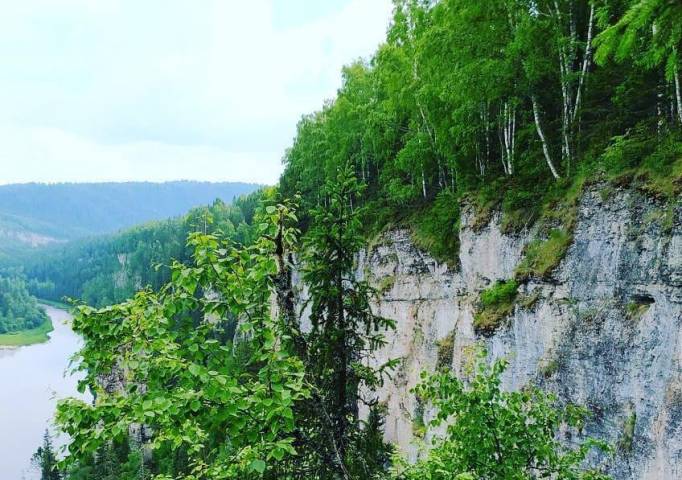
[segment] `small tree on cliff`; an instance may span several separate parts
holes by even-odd
[[[424,376],[424,381],[416,389],[416,393],[435,407],[436,415],[429,425],[438,427],[447,424],[444,435],[434,439],[434,447],[426,458],[413,465],[398,467],[393,480],[473,480],[478,479],[501,480],[528,480],[546,478],[561,480],[606,480],[610,478],[596,469],[584,468],[584,461],[593,449],[608,451],[607,444],[589,438],[571,448],[561,441],[560,432],[567,434],[578,434],[588,412],[576,406],[559,407],[553,396],[533,387],[517,392],[506,392],[501,389],[501,376],[507,365],[505,361],[498,361],[488,368],[482,353],[470,370],[468,377],[463,381],[444,370],[430,377]]]
[[[357,280],[355,274],[355,256],[363,245],[358,198],[362,189],[349,167],[340,170],[335,178],[328,182],[323,191],[321,205],[312,211],[313,222],[304,242],[303,265],[303,280],[308,287],[311,329],[302,335],[303,352],[300,352],[306,366],[306,377],[312,388],[313,396],[299,408],[306,456],[300,462],[313,472],[303,478],[329,479],[369,478],[387,464],[389,448],[378,434],[382,421],[373,391],[381,384],[385,372],[393,366],[393,362],[374,367],[369,362],[371,355],[385,343],[384,330],[395,328],[394,322],[374,314],[369,306],[374,291],[366,281]],[[360,421],[359,406],[362,402],[370,411],[367,422]]]

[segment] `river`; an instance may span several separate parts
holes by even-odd
[[[66,374],[70,358],[80,347],[80,340],[67,323],[71,317],[66,311],[47,306],[46,309],[53,322],[54,330],[50,335],[50,340],[46,343],[12,349],[0,349],[0,480],[32,480],[39,477],[30,467],[30,458],[42,441],[42,437],[46,427],[52,425],[57,399],[77,395],[75,378]]]

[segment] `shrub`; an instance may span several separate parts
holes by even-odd
[[[454,330],[444,338],[436,342],[438,348],[437,355],[437,363],[436,365],[439,370],[443,368],[448,369],[452,366],[455,334]]]
[[[512,313],[518,293],[518,284],[514,279],[506,281],[499,281],[487,289],[481,292],[479,302],[479,309],[474,318],[474,326],[476,330],[482,333],[487,334],[491,333],[498,328],[502,320]]]
[[[505,392],[501,386],[501,377],[507,365],[506,361],[498,361],[488,367],[481,356],[468,378],[461,380],[449,372],[440,372],[430,377],[424,375],[424,381],[415,390],[419,398],[432,404],[436,412],[435,418],[426,426],[433,427],[443,426],[443,433],[433,439],[433,448],[414,465],[398,465],[393,478],[405,480],[436,479],[440,480],[507,479],[545,478],[605,480],[609,478],[597,468],[590,468],[585,465],[587,459],[596,449],[608,453],[609,447],[603,442],[589,438],[565,446],[560,439],[564,433],[578,434],[588,414],[584,408],[571,405],[562,407],[553,396],[531,386],[519,392]]]

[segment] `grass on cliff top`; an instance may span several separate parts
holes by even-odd
[[[682,193],[682,140],[679,133],[672,133],[661,137],[653,135],[642,129],[635,129],[632,133],[614,138],[611,143],[600,158],[602,168],[611,182],[619,186],[633,186],[650,196],[666,202],[677,201]]]
[[[500,326],[501,322],[513,312],[517,297],[519,284],[514,279],[506,281],[499,281],[487,289],[480,293],[479,302],[479,307],[474,317],[474,328],[479,332],[485,334],[491,334]]]
[[[0,347],[11,347],[26,346],[45,342],[49,340],[49,336],[48,334],[54,330],[51,319],[48,317],[41,325],[33,329],[25,330],[4,334],[0,334]]]
[[[458,265],[459,251],[460,204],[459,198],[449,190],[440,193],[432,204],[422,209],[408,219],[407,223],[412,232],[412,238],[416,246],[432,254],[435,259],[454,267]]]

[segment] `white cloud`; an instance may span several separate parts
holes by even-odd
[[[280,158],[293,137],[297,120],[302,114],[320,108],[324,99],[332,97],[340,84],[340,67],[358,57],[370,55],[383,38],[390,16],[391,0],[335,0],[320,14],[283,22],[279,15],[289,2],[316,7],[318,0],[183,1],[153,0],[25,0],[9,3],[0,20],[0,53],[4,62],[0,88],[0,182],[86,180],[171,179],[175,178],[236,179],[273,183],[281,172]]]

